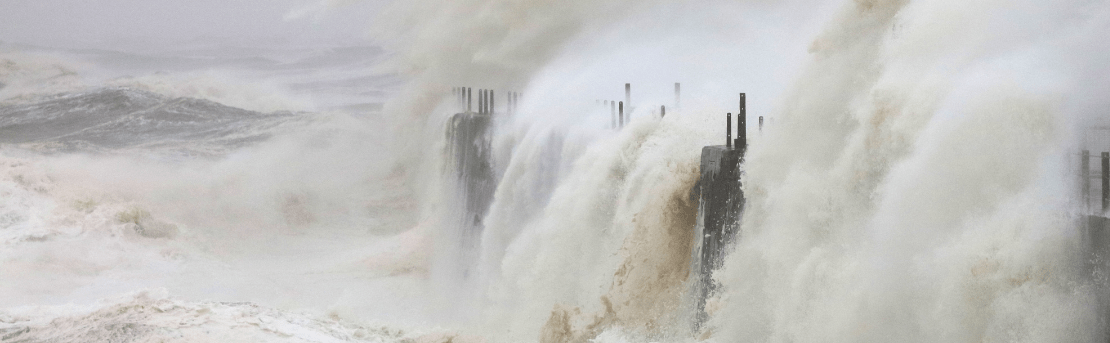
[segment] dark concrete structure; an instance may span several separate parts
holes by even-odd
[[[692,198],[697,196],[699,205],[696,225],[694,229],[694,247],[691,260],[691,299],[694,303],[694,326],[697,331],[707,318],[705,307],[706,300],[714,293],[717,287],[712,278],[713,272],[721,267],[724,256],[739,234],[745,199],[742,189],[742,164],[747,145],[745,113],[743,95],[741,93],[741,109],[737,119],[738,128],[736,141],[731,138],[731,113],[727,115],[726,145],[704,146],[701,156],[701,173],[700,178],[691,193]]]
[[[459,211],[461,231],[459,239],[462,252],[475,252],[480,240],[484,217],[490,206],[496,186],[495,174],[493,168],[491,151],[493,96],[492,90],[479,90],[479,112],[468,111],[455,114],[448,121],[446,130],[447,146],[451,170],[456,181],[458,196],[461,202]],[[469,268],[469,256],[461,256],[463,268]],[[470,103],[469,95],[466,103]]]

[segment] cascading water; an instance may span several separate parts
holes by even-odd
[[[930,1],[760,2],[421,0],[388,3],[372,26],[389,59],[376,48],[328,50],[319,57],[300,50],[241,59],[157,57],[0,46],[0,298],[0,341],[163,340],[609,342],[648,341],[794,342],[1106,341],[1105,280],[1089,269],[1073,160],[1107,107],[1110,5],[1089,1]],[[704,304],[705,323],[695,330],[688,296],[698,203],[689,196],[699,177],[701,148],[723,142],[722,119],[741,91],[748,94],[749,121],[760,115],[770,118],[764,131],[749,130],[742,186],[746,201],[738,237],[711,278],[718,286]],[[492,186],[482,206],[466,208],[448,127],[457,108],[451,86],[523,92],[517,112],[493,114],[482,148]],[[597,107],[596,100],[622,100],[625,82],[633,84],[629,125],[613,131],[610,109]],[[117,67],[105,61],[146,61],[169,73]],[[683,84],[682,108],[672,108],[674,81]],[[477,210],[481,225],[465,221]],[[325,0],[319,8],[344,4]]]

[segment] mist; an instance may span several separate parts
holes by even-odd
[[[0,3],[0,265],[0,340],[46,341],[581,342],[986,342],[1106,341],[1107,285],[1088,222],[1107,215],[1080,196],[1078,151],[1107,152],[1106,117],[1110,6],[1092,1],[632,1],[426,0],[404,1],[90,1],[74,3],[49,0]],[[738,169],[745,201],[736,240],[726,247],[703,310],[694,308],[691,289],[701,203],[697,197],[703,147],[725,144],[724,114],[738,113],[739,93],[746,97],[747,150]],[[455,154],[468,148],[480,151],[487,202],[472,214],[472,184]],[[454,87],[494,90],[496,100],[492,115],[470,113],[453,96]],[[453,140],[467,115],[489,121],[473,148]],[[615,127],[609,101],[625,101],[624,84],[632,86],[626,126]],[[508,92],[523,95],[510,112]]]

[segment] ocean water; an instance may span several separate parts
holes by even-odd
[[[1079,201],[1077,151],[1105,151],[1110,67],[1110,5],[1096,1],[624,1],[419,0],[389,3],[366,25],[376,44],[336,47],[239,47],[198,45],[132,51],[50,48],[26,44],[0,43],[0,342],[191,342],[195,341],[386,342],[1090,342],[1107,340],[1106,277],[1088,268],[1091,257],[1080,220],[1088,212]],[[738,92],[747,94],[749,148],[742,171],[747,202],[738,239],[713,277],[721,286],[708,301],[708,322],[694,331],[687,290],[697,202],[688,196],[698,177],[701,147],[724,142],[723,114],[737,111]],[[499,110],[509,90],[524,94],[516,113],[496,115],[489,140],[496,189],[475,245],[461,244],[464,222],[444,129],[457,108],[450,89],[459,86],[496,89]],[[610,129],[610,113],[597,100],[624,100],[623,83],[631,83],[630,123],[621,131]],[[674,100],[673,83],[682,82],[682,102]]]

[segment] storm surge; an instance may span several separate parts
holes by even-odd
[[[1083,268],[1088,258],[1075,190],[1078,132],[1096,122],[1107,86],[1093,80],[1109,71],[1092,46],[1106,47],[1098,35],[1107,32],[1108,7],[1085,2],[1046,3],[858,1],[811,8],[793,2],[678,4],[659,2],[566,3],[526,5],[505,1],[475,1],[441,9],[406,28],[425,39],[407,46],[425,68],[399,98],[397,111],[439,130],[444,112],[416,102],[456,84],[524,91],[523,109],[494,130],[493,147],[500,180],[482,235],[482,281],[452,280],[447,288],[474,287],[477,301],[461,313],[510,339],[554,342],[666,340],[767,341],[1100,341],[1106,335],[1098,306],[1103,280]],[[697,178],[697,153],[702,145],[723,144],[721,122],[738,92],[748,92],[750,112],[772,120],[764,132],[754,132],[743,178],[748,201],[737,242],[714,277],[723,286],[708,302],[708,329],[691,333],[685,295],[694,205],[686,197]],[[608,111],[596,110],[595,99],[620,99],[623,82],[633,83],[632,123],[621,132],[608,131]],[[661,119],[652,109],[671,104],[668,84],[683,82],[683,107]],[[767,17],[810,24],[789,27]]]
[[[96,58],[78,63],[44,61],[81,59],[75,51],[52,52],[52,57],[0,57],[0,341],[204,341],[208,340],[434,342],[1091,342],[1107,340],[1105,276],[1090,273],[1074,158],[1091,127],[1104,123],[1109,87],[1110,5],[1086,1],[660,1],[393,1],[373,20],[372,33],[385,47],[253,52],[228,61],[170,57],[130,56],[170,72],[128,68],[119,76],[99,69],[120,67]],[[724,113],[737,113],[737,93],[746,93],[748,122],[766,116],[766,126],[748,125],[748,150],[740,173],[746,200],[736,239],[712,277],[719,285],[705,302],[706,322],[695,327],[691,261],[698,206],[690,191],[698,183],[701,147],[725,143]],[[470,206],[455,167],[451,117],[460,112],[451,88],[494,89],[500,107],[507,91],[524,94],[512,114],[496,108],[482,134],[482,205]],[[632,86],[628,125],[616,130],[600,101],[624,99],[624,83]],[[674,82],[682,82],[681,104],[673,97]],[[319,9],[343,4],[325,0]]]

